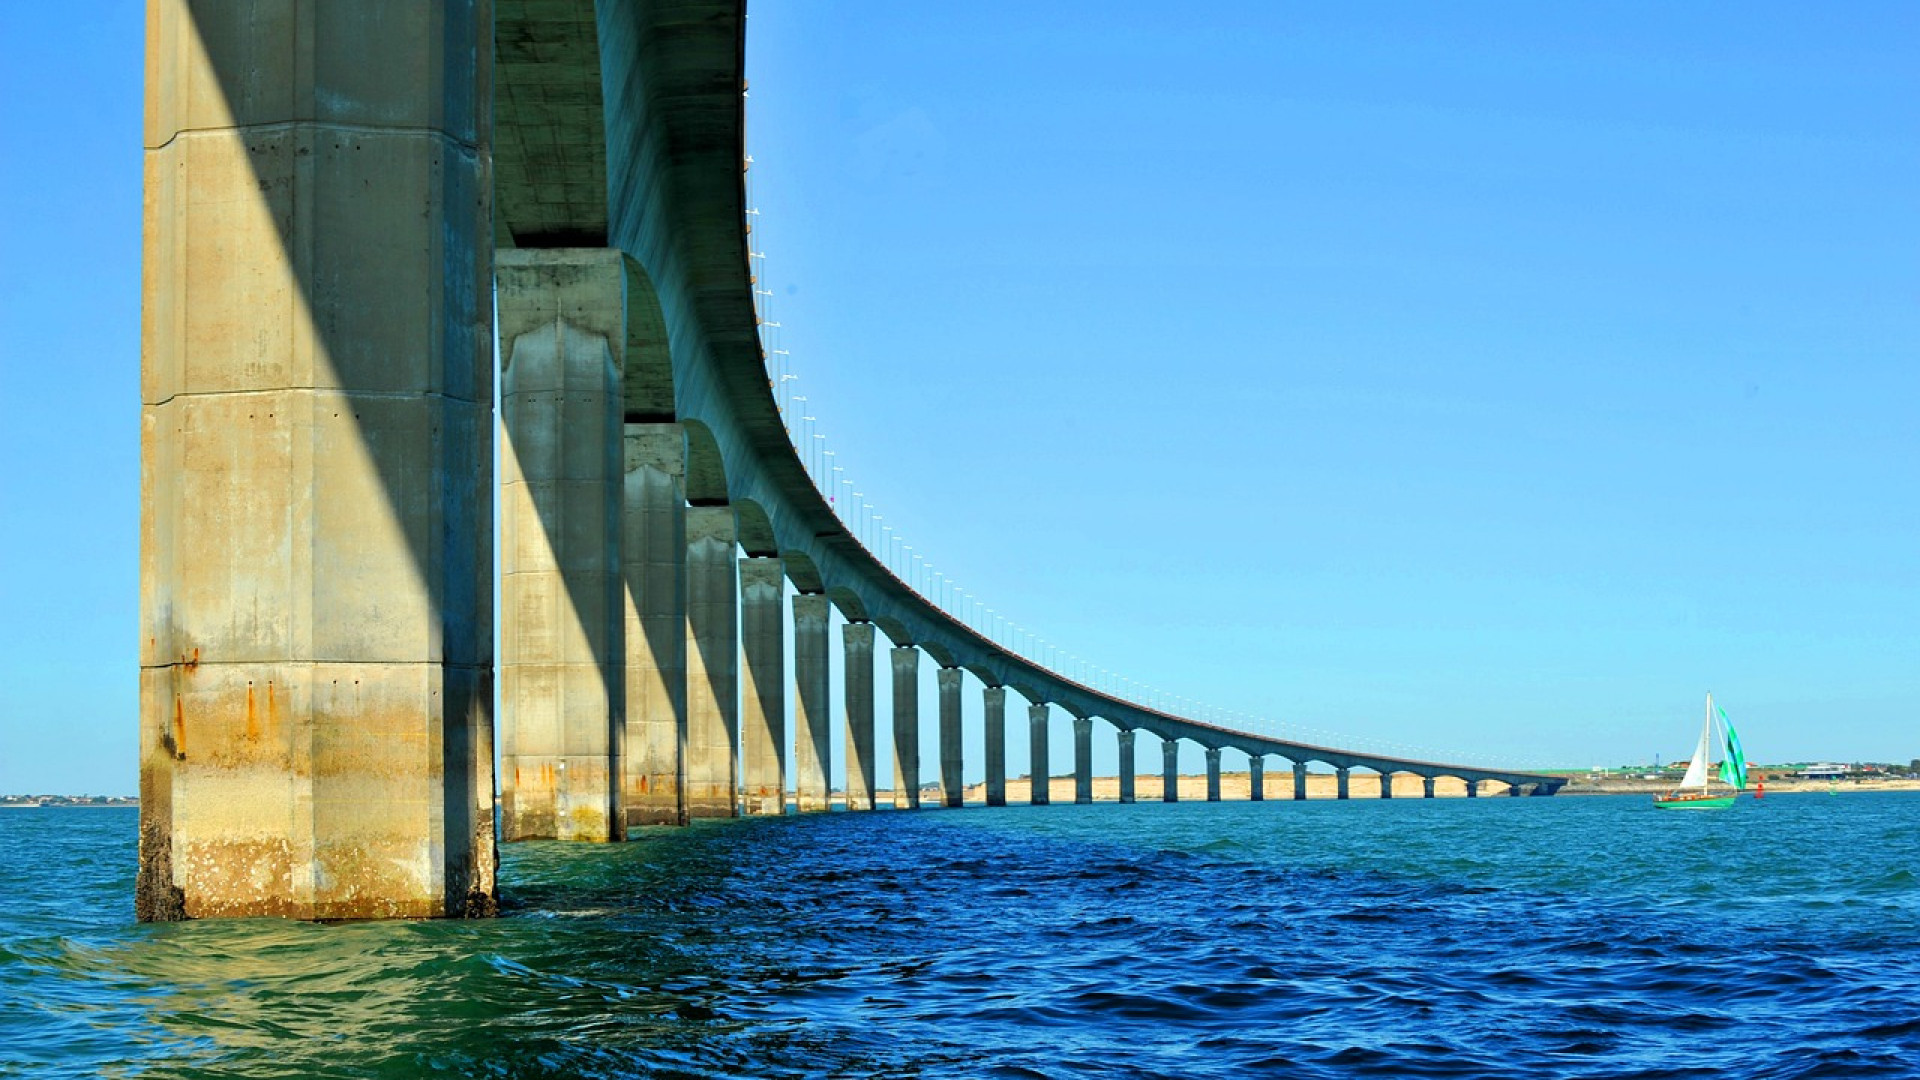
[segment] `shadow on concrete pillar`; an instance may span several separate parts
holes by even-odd
[[[797,805],[800,813],[823,812],[830,807],[831,741],[829,642],[830,602],[824,594],[801,594],[793,598],[795,710],[795,736],[794,751]]]
[[[959,809],[964,803],[962,743],[962,704],[963,670],[956,667],[942,667],[937,673],[940,788],[942,806]]]
[[[985,790],[986,804],[991,807],[1002,807],[1006,805],[1006,739],[1007,731],[1005,711],[1006,689],[1001,686],[987,686],[983,690]]]
[[[1258,754],[1249,756],[1249,801],[1264,801],[1264,764],[1264,757]]]
[[[1294,761],[1292,765],[1293,781],[1293,800],[1298,801],[1303,801],[1307,799],[1307,763],[1303,761]]]
[[[1047,805],[1050,801],[1049,724],[1050,718],[1050,706],[1045,702],[1030,704],[1029,709],[1030,763],[1030,805]]]
[[[1135,729],[1118,729],[1117,735],[1119,774],[1119,802],[1126,804],[1134,803],[1136,796],[1136,776]]]
[[[748,815],[780,815],[786,812],[786,770],[785,575],[783,562],[777,557],[749,557],[739,560],[741,646],[743,669],[741,684],[742,720],[743,809]]]
[[[896,809],[918,809],[920,805],[919,700],[919,666],[920,650],[914,644],[894,646],[891,653],[893,722],[892,726],[893,758],[893,804]]]
[[[1466,798],[1474,798],[1478,797],[1479,791],[1479,781],[1471,779],[1464,780]]]
[[[1163,736],[1162,750],[1163,754],[1163,791],[1162,798],[1163,802],[1173,803],[1178,801],[1178,739],[1168,736]]]
[[[626,340],[626,273],[621,252],[597,248],[505,250],[496,259],[504,440],[501,455],[501,795],[503,839],[611,840],[625,831],[616,811],[616,742],[625,738],[625,591],[620,558],[625,477],[622,375]]]
[[[687,812],[691,819],[734,817],[738,815],[739,763],[739,631],[735,517],[731,505],[689,507],[687,514],[688,733],[685,752]]]
[[[1344,800],[1350,798],[1350,775],[1351,771],[1349,767],[1338,767],[1336,771],[1337,783],[1336,798]]]
[[[849,622],[843,628],[844,672],[845,686],[843,698],[846,715],[846,760],[847,764],[846,809],[863,811],[875,809],[876,731],[874,695],[874,625],[867,622]]]
[[[1435,777],[1430,775],[1422,777],[1423,789],[1423,798],[1430,799],[1435,798]]]
[[[620,817],[623,828],[685,824],[683,751],[686,735],[685,488],[685,433],[678,423],[625,424],[625,486],[621,554],[625,594],[625,731],[619,747]]]
[[[251,5],[149,4],[143,272],[139,858],[134,912],[143,922],[227,915],[342,919],[490,914],[494,911],[492,253],[488,164],[492,28],[483,5],[426,0],[410,5],[346,0],[259,13]]]
[[[1075,804],[1090,804],[1093,800],[1092,751],[1092,717],[1076,717],[1072,720],[1075,743]]]
[[[1206,778],[1207,802],[1218,802],[1221,798],[1221,747],[1206,747],[1205,751],[1206,761]]]
[[[1394,796],[1392,790],[1394,773],[1384,771],[1379,773],[1380,791],[1378,796],[1382,799],[1390,799]]]

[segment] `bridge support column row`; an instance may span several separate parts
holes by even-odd
[[[426,1],[397,12],[376,0],[343,0],[258,19],[247,5],[151,4],[146,97],[141,446],[140,823],[134,912],[143,922],[218,916],[345,918],[490,914],[494,903],[492,559],[492,244],[486,156],[492,27],[472,5]],[[376,40],[355,28],[376,23],[394,29]]]
[[[1006,723],[1005,712],[1006,688],[1001,686],[986,686],[983,693],[983,709],[985,720],[985,799],[989,807],[1003,807],[1007,804],[1006,793]]]
[[[1136,780],[1135,729],[1120,729],[1117,734],[1119,771],[1119,802],[1126,804],[1134,803]]]
[[[895,809],[916,809],[920,806],[919,755],[919,679],[918,675],[919,649],[910,643],[892,648],[893,774],[893,805]]]
[[[1250,757],[1249,764],[1250,801],[1264,801],[1264,758],[1257,755]]]
[[[797,809],[802,813],[823,812],[830,808],[831,740],[829,635],[831,604],[825,594],[797,594],[793,599],[796,743],[794,747]]]
[[[943,667],[937,672],[938,712],[940,759],[940,787],[942,804],[950,809],[964,806],[962,716],[962,669],[953,667]]]
[[[1075,804],[1090,804],[1093,800],[1092,749],[1092,717],[1073,717],[1075,743]]]
[[[1163,754],[1163,802],[1178,802],[1178,739],[1163,738],[1162,748]]]
[[[1049,722],[1050,707],[1044,703],[1037,703],[1029,706],[1030,766],[1030,805],[1047,805],[1050,801]]]
[[[1207,801],[1218,802],[1221,798],[1221,747],[1206,747],[1205,752],[1206,759]]]

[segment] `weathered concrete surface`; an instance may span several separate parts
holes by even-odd
[[[1029,707],[1030,775],[1031,783],[1030,805],[1047,805],[1050,801],[1049,786],[1047,782],[1050,777],[1049,744],[1050,707],[1045,703],[1033,703]]]
[[[846,716],[846,806],[848,810],[871,810],[875,808],[876,772],[876,727],[874,697],[874,626],[870,623],[847,623],[843,628],[844,672],[845,685],[843,699]]]
[[[1264,758],[1260,756],[1254,756],[1249,759],[1249,801],[1265,801],[1265,765]]]
[[[963,807],[962,699],[963,673],[959,668],[943,667],[937,672],[938,724],[940,759],[940,788],[942,805],[951,808]]]
[[[918,667],[920,650],[910,644],[893,647],[891,655],[892,686],[893,804],[896,809],[918,809],[920,804],[919,695]]]
[[[777,815],[785,813],[786,684],[785,663],[785,571],[780,559],[773,557],[747,557],[739,562],[741,640],[743,664],[742,687],[742,752],[744,772],[744,810],[751,815]]]
[[[539,838],[606,842],[616,835],[614,755],[616,727],[623,729],[625,607],[619,559],[624,475],[621,376],[625,343],[625,273],[620,253],[604,249],[503,250],[495,265],[502,369],[500,726],[502,831],[505,841]]]
[[[795,741],[794,750],[797,808],[802,814],[829,810],[829,778],[831,770],[831,732],[829,652],[830,600],[821,594],[801,594],[793,598],[795,686]]]
[[[1221,748],[1208,746],[1205,750],[1207,785],[1207,802],[1221,802]]]
[[[988,806],[997,807],[1007,805],[1007,793],[1005,687],[989,684],[983,690],[985,776],[984,781],[984,798]]]
[[[738,815],[739,767],[739,677],[740,657],[734,509],[730,506],[691,506],[686,513],[687,643],[688,726],[685,753],[685,800],[689,819],[724,818]]]
[[[491,17],[484,5],[424,0],[404,7],[365,0],[265,9],[156,0],[149,11],[144,148],[140,705],[142,802],[135,914],[143,920],[268,915],[319,918],[488,914],[494,909],[491,572],[492,376],[487,97]]]
[[[1165,802],[1178,802],[1178,739],[1163,737],[1162,745],[1163,757],[1162,782],[1162,797]]]
[[[1118,750],[1118,801],[1122,803],[1134,803],[1136,796],[1136,781],[1135,732],[1131,729],[1120,729],[1117,734]]]
[[[1072,722],[1075,742],[1075,777],[1074,800],[1076,804],[1087,804],[1093,802],[1092,739],[1092,718],[1075,717]]]
[[[618,749],[619,820],[624,830],[641,826],[683,824],[688,820],[682,783],[687,722],[685,432],[678,423],[627,423],[624,427],[624,503],[621,554],[624,587],[625,655],[624,733]]]

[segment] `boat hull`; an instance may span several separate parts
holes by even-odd
[[[1735,804],[1735,795],[1719,796],[1673,797],[1664,798],[1656,797],[1654,804],[1657,809],[1729,809]]]

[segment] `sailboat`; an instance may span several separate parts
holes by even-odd
[[[1699,741],[1684,776],[1674,791],[1655,797],[1654,807],[1664,809],[1723,809],[1732,807],[1738,794],[1746,788],[1747,774],[1745,759],[1738,736],[1723,709],[1716,709],[1710,692],[1706,696],[1705,714]],[[1710,758],[1715,748],[1716,716],[1720,730],[1719,748],[1725,751],[1717,771],[1709,775]],[[1725,787],[1717,790],[1712,786],[1716,779]]]

